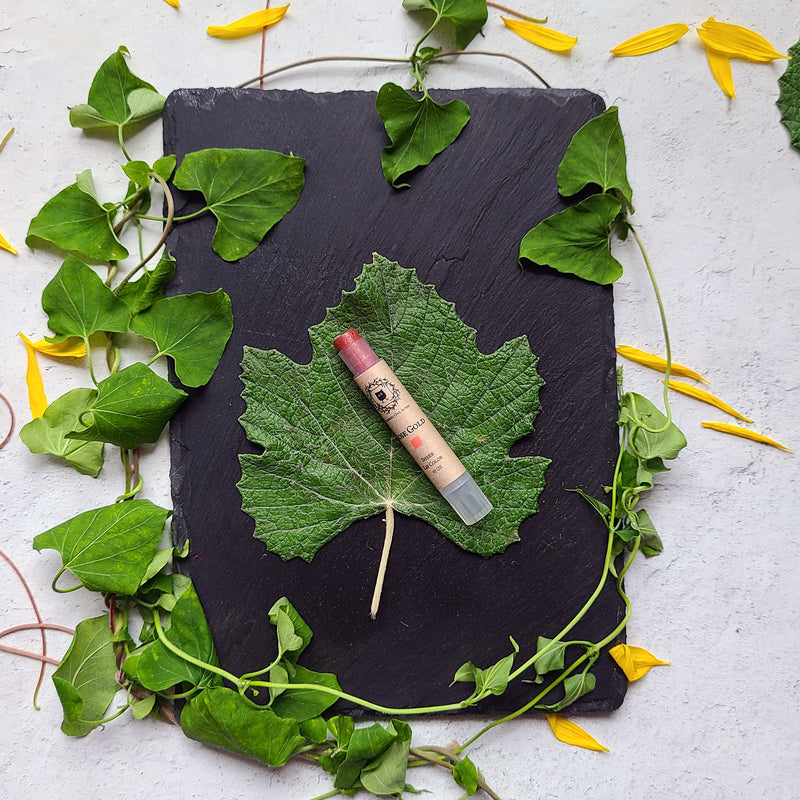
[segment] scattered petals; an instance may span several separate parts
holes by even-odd
[[[0,248],[4,249],[13,254],[17,254],[17,251],[5,238],[1,233],[0,235]]]
[[[16,255],[17,251],[5,238],[1,233],[0,235],[0,248],[12,253]],[[0,142],[0,152],[2,150],[14,131],[12,127]]]
[[[666,372],[667,361],[662,357],[628,346],[620,345],[616,347],[617,353],[627,359],[639,364],[664,373]],[[672,362],[670,368],[671,375],[690,378],[708,383],[706,379],[693,370],[680,364]]]
[[[709,64],[712,74],[716,81],[723,91],[728,97],[735,98],[735,92],[731,66],[729,57],[707,47],[706,49]]]
[[[655,28],[644,32],[625,41],[613,48],[610,52],[616,56],[637,56],[656,51],[672,45],[688,32],[689,26],[683,23],[676,23]]]
[[[689,384],[670,380],[667,384],[669,388],[680,393],[710,404],[735,417],[746,422],[752,422],[752,419],[746,417],[734,409],[726,403],[710,393],[702,389]]]
[[[54,342],[44,339],[30,343],[36,351],[49,356],[62,358],[81,358],[87,355],[87,351],[86,346],[84,341],[78,337],[71,337],[62,341]]]
[[[632,682],[641,678],[654,666],[669,665],[669,662],[658,659],[643,648],[619,644],[609,650],[611,656],[624,672],[628,680]]]
[[[738,58],[761,63],[788,57],[776,51],[774,47],[761,35],[745,27],[717,21],[711,16],[697,31],[698,35],[708,48],[730,58]]]
[[[28,389],[29,400],[32,416],[35,419],[42,416],[47,407],[47,402],[45,394],[41,375],[36,358],[36,352],[33,343],[25,336],[20,331],[19,335],[25,343],[28,358],[27,362],[26,381]]]
[[[261,32],[264,28],[274,25],[282,19],[289,8],[289,3],[285,6],[261,10],[240,19],[227,25],[221,26],[211,26],[207,28],[207,34],[217,38],[231,39],[244,37]]]
[[[725,423],[711,422],[701,422],[702,427],[711,429],[737,436],[761,443],[770,445],[789,452],[794,452],[791,448],[787,447],[752,430],[735,425]]]
[[[567,744],[574,746],[597,751],[608,752],[608,749],[599,743],[583,729],[569,720],[556,714],[546,714],[546,716],[552,730],[557,739]]]
[[[517,20],[501,17],[507,28],[529,42],[553,52],[566,53],[577,43],[578,38],[564,34],[536,23],[521,20]]]

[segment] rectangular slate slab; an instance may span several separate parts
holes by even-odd
[[[276,639],[266,614],[277,598],[287,596],[315,633],[301,663],[316,670],[336,673],[345,691],[385,706],[410,708],[458,701],[470,692],[465,685],[449,686],[455,671],[467,660],[485,668],[510,652],[512,635],[526,658],[536,650],[537,636],[554,637],[583,605],[598,585],[607,542],[602,520],[571,488],[580,487],[598,497],[611,478],[617,445],[612,291],[545,269],[518,266],[519,240],[539,220],[565,206],[557,192],[556,168],[574,131],[604,108],[600,98],[583,90],[476,89],[438,93],[437,99],[462,98],[472,109],[472,119],[453,147],[410,176],[408,189],[392,190],[382,177],[379,154],[388,141],[369,92],[320,93],[221,89],[183,90],[169,96],[164,115],[165,152],[178,155],[209,147],[268,148],[306,158],[306,186],[296,207],[270,231],[255,252],[235,263],[225,263],[210,249],[215,222],[210,214],[176,227],[167,244],[179,262],[174,292],[225,290],[232,297],[234,332],[213,381],[191,395],[170,426],[175,537],[191,539],[191,554],[181,567],[193,579],[207,614],[222,664],[236,674],[257,670],[272,661]],[[307,332],[337,302],[374,251],[412,269],[455,306],[463,321],[476,329],[479,349],[490,353],[511,337],[527,334],[545,382],[535,433],[515,445],[511,455],[536,454],[552,459],[538,513],[520,526],[521,541],[489,560],[465,552],[420,520],[399,517],[379,617],[373,621],[368,613],[383,537],[380,516],[355,523],[318,552],[312,563],[281,560],[252,537],[253,521],[240,509],[238,453],[256,452],[237,420],[244,410],[239,375],[243,346],[278,349],[301,364],[312,357]],[[620,706],[628,682],[605,653],[595,666],[598,687],[578,703],[581,710],[609,710]],[[616,627],[625,609],[611,584],[569,638],[598,641]],[[502,715],[524,705],[540,687],[520,684],[480,706],[483,712]],[[200,196],[175,192],[178,215],[200,208]]]

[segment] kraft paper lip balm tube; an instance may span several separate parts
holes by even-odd
[[[334,339],[333,343],[342,359],[352,373],[356,383],[433,484],[453,508],[466,525],[472,525],[492,511],[492,505],[458,458],[386,363],[378,357],[356,330],[352,328]]]

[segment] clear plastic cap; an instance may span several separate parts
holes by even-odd
[[[493,507],[491,503],[469,473],[465,472],[446,486],[439,490],[442,496],[446,499],[466,525],[471,525],[477,522],[489,513]]]

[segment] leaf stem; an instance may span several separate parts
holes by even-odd
[[[508,13],[521,19],[539,24],[543,24],[548,21],[548,17],[542,18],[535,18],[498,3],[487,0],[487,6],[492,7],[503,12]]]
[[[160,251],[172,229],[175,218],[175,213],[174,199],[167,183],[161,176],[154,172],[150,174],[162,187],[167,205],[167,218],[158,220],[165,223],[161,236],[158,242],[151,252],[125,276],[115,290],[115,294],[119,294],[119,292],[139,271],[143,269],[150,260]]]
[[[385,523],[386,526],[383,546],[375,585],[370,610],[370,615],[373,620],[376,618],[379,606],[390,552],[393,539],[394,527],[394,514],[392,501],[389,501],[386,506]]]
[[[253,83],[263,80],[292,69],[316,63],[349,61],[350,62],[371,62],[405,64],[410,64],[410,58],[400,58],[338,55],[340,56],[319,56],[293,62],[265,72],[239,84],[234,88],[244,88]],[[479,50],[454,50],[438,53],[429,60],[436,61],[450,56],[471,55],[479,55],[503,58],[510,60],[520,65],[537,78],[546,88],[550,88],[550,84],[537,72],[524,61],[507,53]]]

